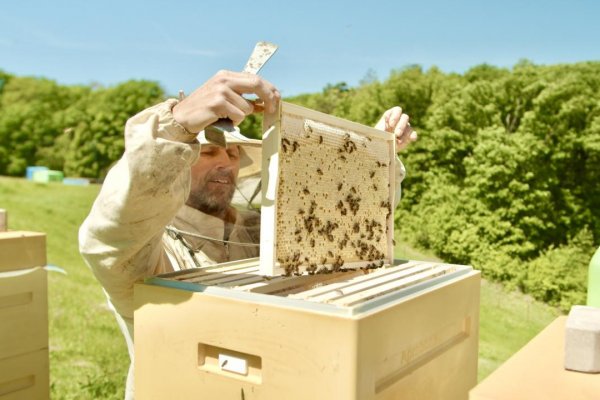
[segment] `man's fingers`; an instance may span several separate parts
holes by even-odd
[[[252,103],[244,98],[233,90],[228,88],[226,95],[228,102],[232,104],[247,116],[251,114],[254,110],[254,107]]]
[[[373,128],[378,129],[384,131],[388,131],[389,129],[388,127],[389,117],[391,110],[386,110],[380,119]]]
[[[405,139],[401,140],[397,138],[396,143],[396,151],[399,152],[405,149],[409,144],[414,142],[418,139],[418,135],[416,131],[412,130],[409,125],[408,129],[410,133],[404,136]]]
[[[409,118],[407,114],[402,114],[399,118],[399,120],[395,126],[394,133],[399,140],[403,140],[404,135],[408,134],[410,129],[409,122]]]
[[[232,73],[227,78],[228,86],[238,94],[250,93],[255,94],[264,102],[264,106],[267,111],[271,112],[275,111],[277,102],[280,100],[281,96],[278,90],[271,83],[256,75],[245,73]]]
[[[231,102],[226,102],[224,105],[225,109],[222,111],[225,115],[220,117],[226,117],[232,120],[233,124],[236,126],[240,124],[245,118],[247,114]]]
[[[397,106],[395,107],[394,107],[389,110],[390,112],[388,122],[388,131],[392,132],[396,132],[397,130],[397,126],[400,120],[402,115],[402,111],[401,107]]]

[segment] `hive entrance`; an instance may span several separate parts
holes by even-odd
[[[299,273],[306,272],[310,273],[342,270],[346,268],[376,268],[392,260],[393,215],[393,136],[371,128],[283,102],[281,112],[270,124],[275,127],[263,140],[263,182],[268,182],[264,187],[263,217],[261,235],[261,270],[268,275]],[[263,269],[270,264],[276,266],[272,274]]]

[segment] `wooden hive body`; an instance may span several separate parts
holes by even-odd
[[[49,399],[48,305],[47,286],[46,257],[46,235],[42,233],[18,231],[0,232],[0,400],[41,399]]]
[[[314,399],[375,400],[409,399],[420,400],[466,400],[469,389],[476,384],[479,301],[479,273],[466,266],[412,261],[398,261],[393,265],[365,273],[361,270],[323,274],[268,278],[258,275],[258,259],[253,259],[203,268],[180,271],[153,278],[135,287],[136,310],[135,315],[136,399],[188,398],[278,400]]]
[[[261,227],[261,273],[270,276],[284,274],[380,266],[393,261],[393,221],[395,153],[393,135],[369,127],[288,103],[283,102],[276,113],[264,115]]]

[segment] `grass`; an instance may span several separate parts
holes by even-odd
[[[99,190],[98,186],[77,187],[58,184],[39,184],[21,179],[0,177],[0,207],[8,211],[8,224],[10,229],[47,232],[48,263],[59,266],[68,274],[49,273],[49,297],[51,398],[56,399],[122,399],[126,374],[129,362],[125,344],[112,314],[106,307],[106,301],[100,286],[78,254],[77,231]],[[481,291],[479,379],[485,377],[521,347],[558,315],[556,310],[520,294],[507,292],[499,285],[483,281]],[[398,235],[395,257],[419,260],[437,260],[433,255],[412,248]]]
[[[68,274],[49,273],[49,331],[51,394],[52,399],[123,399],[124,381],[129,362],[125,343],[112,315],[106,306],[106,300],[101,288],[79,255],[78,250],[77,231],[99,190],[99,186],[78,187],[59,184],[38,184],[20,179],[1,177],[0,182],[0,208],[7,209],[9,229],[47,232],[47,245],[48,263],[63,268]]]

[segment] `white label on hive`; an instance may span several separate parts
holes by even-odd
[[[218,361],[220,369],[224,371],[227,371],[243,375],[248,375],[248,369],[247,360],[240,358],[224,354],[219,354]]]

